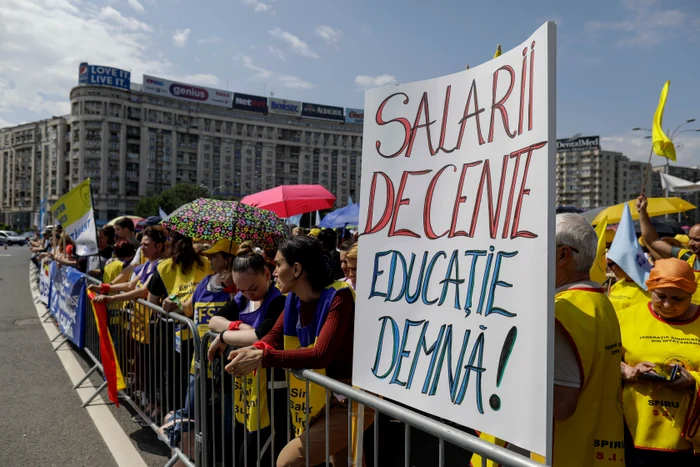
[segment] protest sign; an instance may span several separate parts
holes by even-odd
[[[40,294],[39,299],[41,303],[48,306],[49,301],[49,297],[51,282],[50,268],[49,263],[43,261],[40,263],[39,274],[39,290]]]
[[[551,418],[554,273],[555,52],[555,24],[546,23],[518,47],[476,68],[436,79],[370,90],[366,92],[363,158],[353,380],[352,384],[439,417],[488,433],[535,452],[546,454],[550,445]]]
[[[52,214],[55,221],[63,226],[64,232],[68,234],[76,244],[76,254],[80,256],[85,256],[97,254],[98,252],[96,232],[90,185],[90,179],[86,180],[61,197],[51,208]]]
[[[85,275],[73,268],[64,266],[59,267],[53,262],[51,268],[51,283],[49,308],[59,326],[60,332],[78,347],[82,349],[84,342],[85,314],[86,305],[85,292]]]

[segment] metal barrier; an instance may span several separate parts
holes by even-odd
[[[403,442],[403,466],[415,465],[411,448],[412,429],[423,432],[437,440],[437,464],[432,459],[428,465],[454,465],[446,449],[450,444],[468,456],[473,452],[506,466],[539,467],[543,465],[522,455],[482,440],[460,427],[437,420],[310,370],[294,370],[266,369],[258,369],[258,378],[234,378],[223,369],[228,362],[222,358],[210,365],[207,358],[208,347],[217,334],[208,331],[201,340],[193,321],[176,313],[167,313],[160,307],[140,299],[136,301],[108,303],[109,327],[126,387],[119,396],[141,417],[135,420],[152,429],[160,439],[172,448],[173,455],[166,465],[175,465],[178,461],[190,467],[223,465],[250,466],[277,465],[279,453],[295,436],[291,417],[289,382],[291,375],[304,381],[306,397],[304,422],[309,434],[316,423],[323,423],[323,430],[312,430],[322,438],[323,450],[320,463],[330,464],[333,455],[344,452],[343,448],[331,450],[331,422],[328,410],[310,420],[309,403],[310,384],[316,384],[325,389],[325,409],[334,407],[347,414],[347,465],[362,465],[365,458],[375,466],[396,465],[401,456],[401,437]],[[94,364],[75,388],[79,386],[97,370],[103,375],[100,351],[100,338],[93,313],[88,309],[86,313],[85,351]],[[310,450],[311,436],[304,436],[305,465],[310,467]],[[396,434],[395,422],[403,423],[402,434],[397,441],[387,434],[388,429]],[[83,405],[87,405],[107,386],[105,381]],[[421,435],[421,450],[425,451],[425,437]],[[99,284],[95,279],[88,277],[88,283]],[[343,421],[334,429],[345,429]],[[371,435],[365,443],[364,433]]]

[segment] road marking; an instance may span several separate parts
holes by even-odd
[[[9,254],[0,254],[0,257],[10,257],[13,255]]]
[[[111,402],[105,401],[99,394],[86,409],[117,464],[121,466],[126,465],[133,467],[148,467],[145,462],[107,406]],[[84,377],[85,372],[80,365],[73,352],[69,347],[65,346],[56,352],[73,385],[74,385]],[[83,404],[92,394],[96,388],[88,378],[76,391]],[[46,311],[45,307],[39,300],[38,291],[31,287],[37,315],[41,317]],[[52,322],[46,323],[41,322],[47,335],[51,339],[58,335],[58,331]],[[32,269],[30,266],[29,278],[31,286],[33,279]],[[79,406],[76,410],[83,410]]]

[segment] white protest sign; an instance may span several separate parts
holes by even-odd
[[[551,429],[551,391],[554,289],[555,72],[555,24],[546,23],[518,47],[478,67],[441,78],[371,90],[366,92],[362,180],[353,380],[354,385],[443,418],[498,437],[538,453],[547,454]]]

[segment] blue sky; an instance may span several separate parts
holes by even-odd
[[[68,113],[68,92],[77,82],[77,68],[80,61],[131,69],[133,81],[140,82],[144,73],[253,94],[274,93],[278,97],[350,107],[362,107],[364,89],[377,85],[408,82],[444,75],[490,60],[498,42],[507,50],[524,40],[547,19],[558,22],[558,133],[561,138],[577,133],[603,136],[603,148],[621,151],[639,160],[648,155],[648,143],[631,127],[649,127],[662,85],[668,78],[672,82],[665,118],[665,126],[673,126],[695,116],[700,120],[700,2],[648,0],[500,2],[388,0],[375,1],[289,0],[111,0],[101,1],[75,0],[6,0],[0,8],[0,126]],[[700,166],[700,132],[680,135],[679,163]]]

